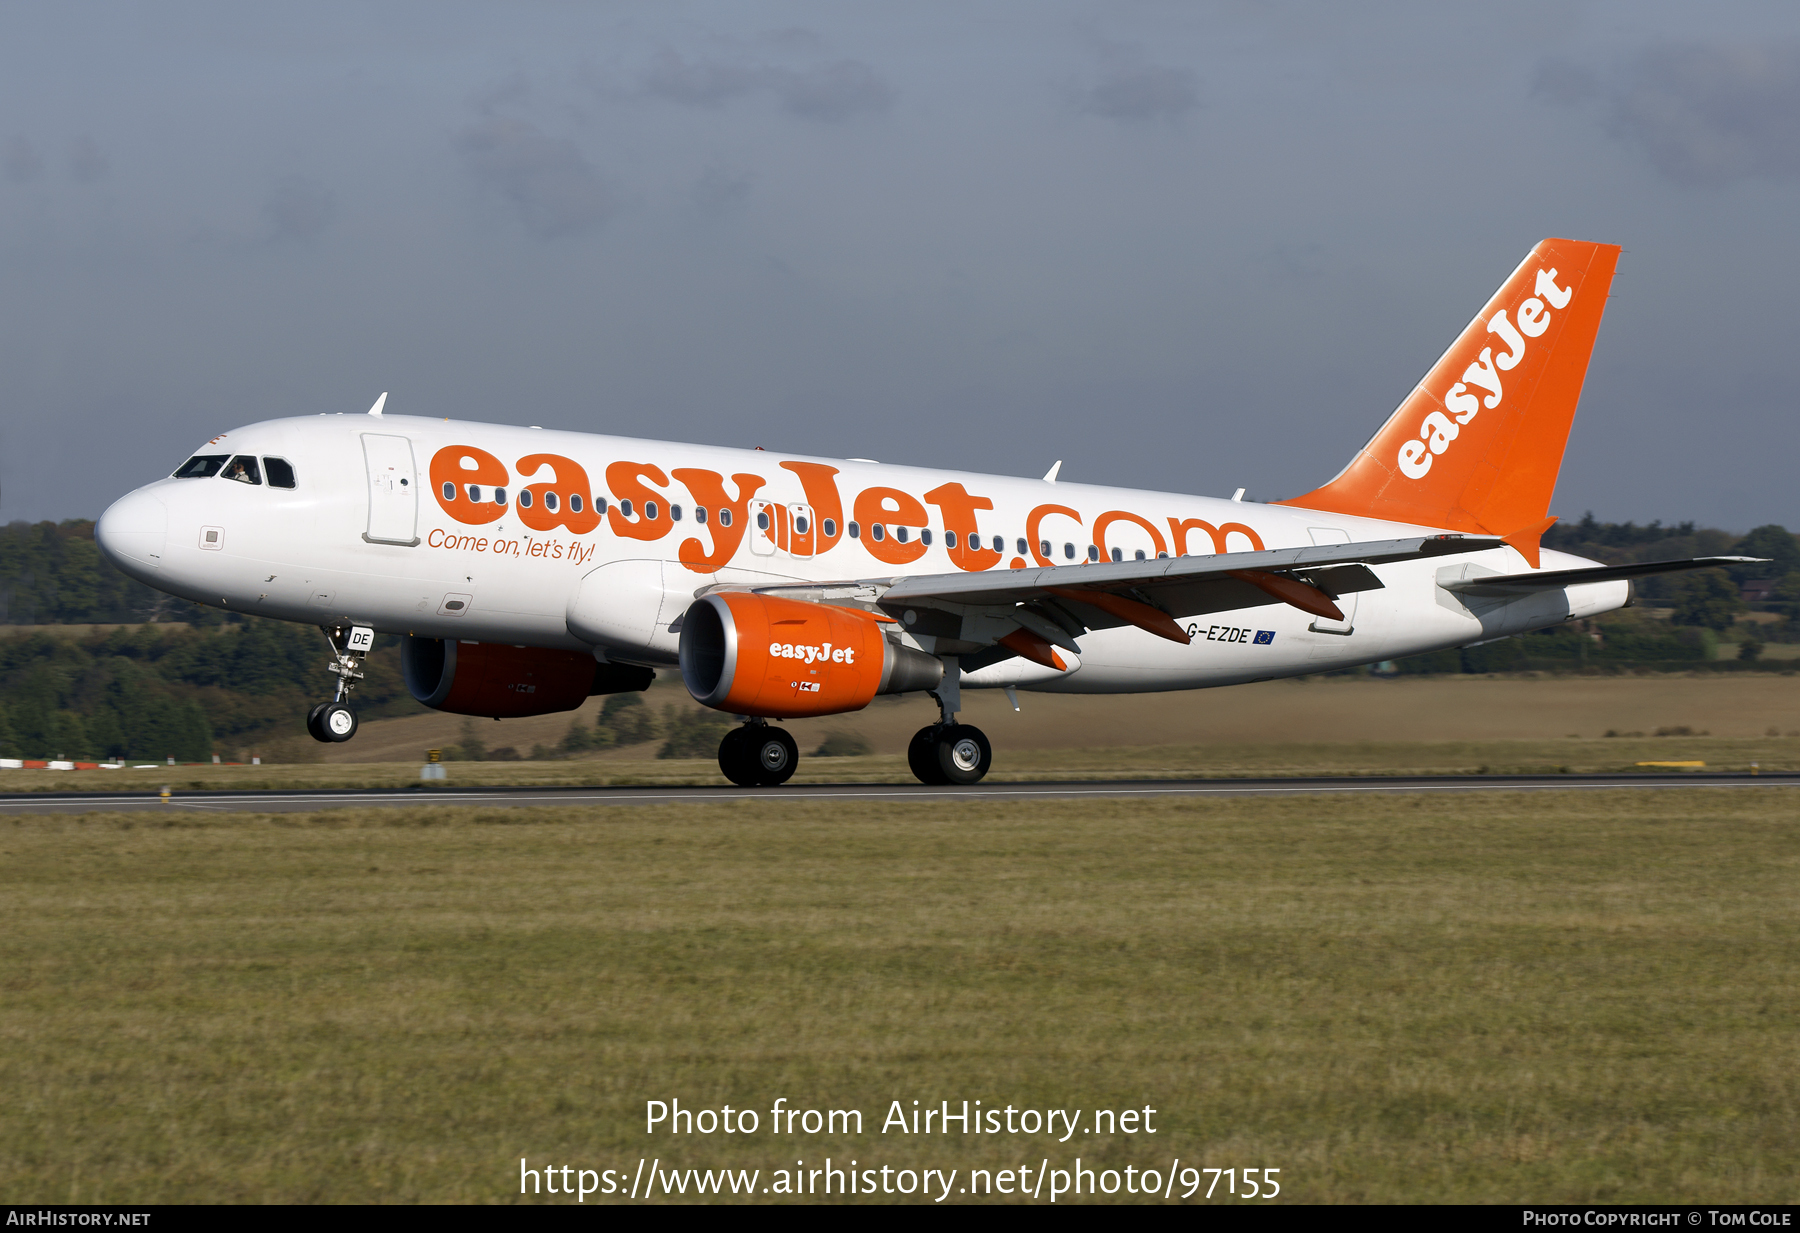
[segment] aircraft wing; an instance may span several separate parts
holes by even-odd
[[[1283,602],[1330,620],[1344,617],[1333,601],[1340,595],[1383,588],[1369,565],[1481,551],[1503,546],[1500,538],[1447,534],[1403,539],[1118,562],[907,576],[747,588],[757,592],[818,601],[862,603],[902,622],[909,631],[938,639],[939,653],[969,654],[999,648],[1060,668],[1052,645],[1080,654],[1074,638],[1087,631],[1131,625],[1180,643],[1191,641],[1174,618]]]
[[[1706,557],[1556,571],[1544,571],[1510,575],[1471,576],[1458,579],[1440,579],[1438,585],[1454,593],[1479,597],[1514,597],[1534,591],[1558,589],[1572,585],[1623,580],[1665,573],[1739,564],[1762,563],[1765,559],[1736,556],[1712,556]]]

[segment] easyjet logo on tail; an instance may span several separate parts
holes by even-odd
[[[1400,471],[1409,479],[1420,480],[1430,472],[1435,457],[1444,454],[1462,431],[1483,409],[1492,410],[1500,406],[1505,395],[1502,374],[1514,370],[1526,356],[1529,339],[1541,338],[1551,324],[1552,312],[1565,309],[1573,297],[1573,288],[1557,285],[1557,269],[1537,270],[1533,295],[1518,305],[1516,325],[1502,308],[1488,323],[1487,332],[1497,336],[1507,349],[1495,356],[1493,346],[1485,347],[1444,395],[1444,410],[1433,410],[1425,416],[1416,439],[1408,439],[1399,446],[1397,460]]]

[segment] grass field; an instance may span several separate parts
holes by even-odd
[[[1283,680],[1206,690],[1130,695],[1020,694],[1021,710],[1015,713],[999,690],[965,691],[963,720],[983,726],[997,751],[1085,749],[1094,746],[1238,747],[1269,744],[1325,745],[1346,742],[1528,741],[1602,738],[1607,731],[1653,733],[1660,729],[1684,727],[1722,738],[1758,739],[1774,732],[1800,739],[1800,677],[1773,673],[1632,676],[1331,678]],[[850,730],[865,738],[877,754],[903,755],[912,733],[938,715],[928,697],[879,698],[861,712],[786,723],[806,755],[834,730]],[[351,743],[324,747],[305,741],[329,763],[417,761],[427,748],[456,743],[463,719],[435,713],[369,722]],[[525,754],[536,744],[555,745],[569,728],[570,713],[479,723],[489,748],[510,744]],[[698,709],[677,681],[661,680],[644,697],[652,708]],[[594,760],[641,759],[655,750],[639,748],[589,755]],[[590,725],[603,700],[592,699],[579,714]]]
[[[0,1087],[0,1195],[13,1202],[516,1200],[519,1161],[631,1172],[641,1156],[677,1166],[778,1168],[854,1157],[868,1167],[973,1168],[1196,1165],[1280,1169],[1285,1198],[1303,1201],[1794,1201],[1800,1198],[1796,796],[1785,789],[1160,802],[839,806],[796,803],[544,810],[418,809],[300,815],[44,816],[0,820]],[[912,1137],[878,1131],[894,1099],[1085,1110],[1156,1107],[1157,1135]],[[765,1110],[756,1136],[644,1134],[645,1100]],[[862,1110],[864,1134],[769,1135],[775,1097],[797,1106]]]
[[[1312,744],[1239,744],[999,750],[989,782],[1341,775],[1603,772],[1638,771],[1641,761],[1699,760],[1711,771],[1800,770],[1800,738],[1679,738],[1324,742]],[[60,772],[0,769],[0,792],[156,792],[164,784],[181,793],[272,789],[389,788],[419,785],[419,762],[160,767],[147,770]],[[638,748],[596,760],[447,763],[444,788],[492,786],[586,786],[727,784],[714,759],[657,759],[649,746]],[[917,783],[901,755],[815,758],[804,755],[795,783]],[[1679,770],[1645,772],[1683,774]]]

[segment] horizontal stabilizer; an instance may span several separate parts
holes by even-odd
[[[1460,595],[1503,597],[1585,584],[1625,580],[1659,574],[1741,564],[1762,563],[1765,559],[1735,556],[1706,557],[1557,571],[1544,571],[1519,574],[1440,579],[1438,585],[1444,589]]]

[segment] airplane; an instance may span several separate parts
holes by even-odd
[[[1090,694],[1186,690],[1309,674],[1489,641],[1615,610],[1629,603],[1631,578],[1751,560],[1721,556],[1610,566],[1540,547],[1547,511],[1620,251],[1615,245],[1552,238],[1539,243],[1337,477],[1302,496],[1264,503],[1062,482],[1058,462],[1042,480],[385,413],[385,393],[368,412],[266,420],[214,436],[166,477],[123,496],[98,521],[95,538],[110,562],[151,587],[204,605],[320,626],[330,643],[336,692],[311,710],[307,728],[321,742],[349,741],[359,726],[350,697],[377,632],[400,635],[403,676],[414,699],[441,712],[499,718],[572,711],[594,695],[647,688],[658,669],[676,669],[696,702],[739,718],[718,749],[723,775],[743,787],[783,784],[799,765],[795,740],[775,721],[858,711],[878,695],[928,694],[939,713],[911,739],[908,764],[922,783],[966,786],[986,776],[994,754],[985,733],[958,720],[965,688]]]

